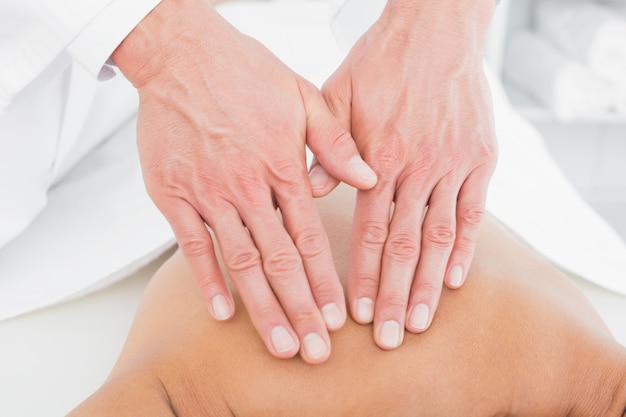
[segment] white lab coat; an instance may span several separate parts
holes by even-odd
[[[102,84],[98,82],[112,79],[116,72],[108,57],[125,37],[161,0],[0,0],[0,196],[0,248],[21,233],[46,206],[48,190],[91,150],[109,136],[134,114],[137,105],[136,92],[121,76]],[[333,30],[341,45],[347,48],[380,12],[386,0],[331,0]],[[350,15],[361,18],[350,19]]]
[[[111,78],[115,72],[107,60],[111,53],[136,24],[157,4],[159,0],[0,0],[0,196],[0,247],[22,232],[45,207],[49,188],[87,153],[119,127],[122,122],[132,116],[136,108],[136,94],[122,77],[103,86],[97,81]]]

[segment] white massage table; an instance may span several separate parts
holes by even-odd
[[[149,249],[135,265],[149,263],[139,270],[131,273],[117,273],[105,280],[96,280],[66,296],[72,300],[0,322],[0,417],[62,416],[93,392],[105,379],[121,348],[143,289],[153,272],[172,250],[162,253],[171,243],[166,233],[159,235],[159,244]],[[521,148],[502,146],[500,165],[504,171],[494,177],[489,207],[517,232],[557,263],[590,279],[573,278],[596,307],[619,341],[626,346],[626,297],[591,282],[626,293],[626,268],[621,268],[623,259],[615,259],[626,252],[602,223],[571,197],[571,191],[555,171],[544,150],[535,143],[536,133],[527,123],[515,115],[501,95],[497,81],[493,80],[499,136],[503,138],[522,134]],[[323,37],[324,41],[315,42],[302,49],[287,43],[299,41],[296,36],[285,37],[280,30],[268,35],[267,44],[275,42],[277,53],[293,67],[319,84],[341,54],[333,51],[330,33],[324,33],[325,15],[318,6],[293,6],[293,2],[284,2],[289,20],[266,16],[270,27],[290,26],[284,30],[299,31],[303,37]],[[525,158],[523,150],[528,150],[533,159],[532,165],[540,179],[515,171],[517,162],[512,157]],[[261,16],[264,10],[239,14],[235,6],[228,6],[224,12],[236,21],[249,16]],[[563,245],[576,241],[576,234],[588,235],[591,241],[587,247],[581,239],[578,245],[563,249]],[[555,204],[543,207],[528,204],[527,199],[545,201],[553,196]],[[70,268],[84,267],[78,259],[70,258],[64,251]],[[310,57],[334,55],[328,64]],[[246,29],[253,34],[264,29],[253,24]],[[554,180],[554,184],[541,195],[543,183]],[[519,207],[506,205],[515,197],[520,197]],[[544,212],[552,216],[550,223],[541,223]],[[22,258],[26,264],[35,254],[29,253]],[[562,201],[573,202],[565,207],[559,206]],[[122,280],[108,287],[106,285],[125,276]],[[0,290],[3,269],[0,261]],[[80,298],[74,298],[82,292],[89,294]],[[528,161],[520,161],[521,171]],[[54,244],[47,244],[47,248],[54,250]],[[47,304],[37,299],[41,308]],[[89,291],[99,287],[106,288],[93,292]],[[47,302],[58,303],[58,297]],[[161,257],[151,261],[159,252]],[[518,189],[510,191],[511,184]],[[572,234],[563,237],[563,231]],[[116,247],[122,247],[121,239]]]

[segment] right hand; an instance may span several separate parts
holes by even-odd
[[[216,261],[215,244],[220,248],[229,275],[240,293],[254,325],[270,352],[277,357],[290,357],[300,352],[304,360],[311,363],[324,362],[331,352],[328,331],[341,328],[346,316],[343,292],[334,267],[329,244],[313,202],[305,161],[305,141],[332,176],[362,189],[372,188],[376,182],[376,176],[360,157],[352,139],[330,112],[317,88],[290,70],[260,43],[240,33],[218,15],[210,5],[200,0],[164,0],[133,31],[114,53],[113,59],[139,91],[138,145],[146,187],[152,199],[170,223],[183,253],[191,266],[201,293],[213,316],[219,320],[226,320],[234,314],[234,302]],[[215,242],[206,226],[214,232]]]

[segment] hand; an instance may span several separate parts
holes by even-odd
[[[149,194],[171,225],[184,255],[190,263],[202,295],[212,314],[217,320],[226,320],[234,314],[234,302],[216,262],[215,243],[220,247],[229,275],[239,291],[254,324],[270,352],[277,357],[291,357],[300,351],[304,360],[313,363],[324,362],[330,353],[330,341],[327,329],[333,330],[343,326],[346,312],[342,288],[335,271],[328,241],[313,203],[305,162],[305,139],[324,162],[332,175],[358,187],[369,188],[375,185],[376,175],[360,158],[352,139],[330,112],[320,92],[311,84],[295,74],[259,43],[235,30],[207,3],[197,0],[164,0],[131,34],[116,50],[113,59],[139,90],[138,143],[144,177]],[[214,232],[214,241],[206,225]]]
[[[485,32],[493,9],[493,0],[473,1],[390,0],[381,17],[357,43],[339,68],[321,89],[332,111],[352,134],[363,157],[379,176],[379,183],[370,191],[359,191],[356,205],[348,281],[348,297],[353,318],[360,323],[374,322],[374,339],[382,349],[394,349],[402,343],[404,328],[412,332],[424,332],[430,325],[437,307],[444,280],[449,289],[459,288],[463,284],[472,260],[479,227],[483,215],[488,183],[495,166],[497,150],[489,91],[482,67],[482,52]],[[311,169],[312,183],[326,184],[313,189],[316,196],[327,194],[338,182],[331,174],[328,179],[322,164],[315,162]]]

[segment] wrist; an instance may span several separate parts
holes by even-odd
[[[202,33],[211,27],[216,27],[215,23],[220,17],[213,7],[203,0],[162,0],[131,32],[114,51],[111,57],[123,74],[138,88],[154,77],[164,68],[173,68],[172,62],[194,55],[186,52],[199,48],[202,41],[207,38]]]
[[[441,42],[452,41],[460,47],[474,46],[483,49],[487,30],[496,6],[496,0],[388,0],[380,20],[384,22],[385,26],[403,34],[414,34],[418,37],[425,38],[431,33]]]

